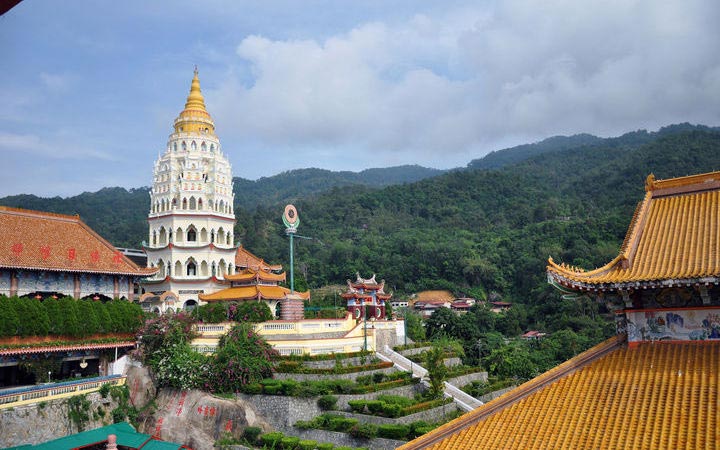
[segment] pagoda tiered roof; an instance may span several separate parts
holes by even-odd
[[[1,238],[0,251],[0,268],[90,273],[136,276],[148,276],[157,272],[158,268],[142,268],[137,265],[89,227],[76,214],[75,216],[0,206],[0,234]]]
[[[636,210],[618,256],[602,267],[590,271],[556,262],[549,258],[547,272],[551,281],[565,287],[578,290],[608,290],[639,287],[652,287],[714,283],[720,278],[720,171],[704,174],[656,181],[651,174],[646,181],[646,195]]]
[[[370,291],[375,291],[376,298],[383,300],[387,300],[391,298],[392,294],[385,293],[384,290],[385,280],[381,280],[378,284],[375,273],[371,278],[365,279],[360,277],[359,273],[356,273],[356,281],[347,280],[348,291],[340,295],[345,299],[354,298],[359,299],[366,298],[370,298],[372,295],[367,292]]]
[[[226,275],[225,279],[229,281],[234,285],[239,284],[245,284],[251,282],[267,281],[270,282],[283,282],[286,280],[286,276],[285,272],[279,273],[280,274],[262,270],[245,269],[238,273],[230,275]]]
[[[402,446],[398,450],[432,449],[436,450],[497,449],[716,449],[720,438],[720,399],[718,392],[720,377],[720,342],[644,343],[635,347],[627,347],[616,337],[585,352],[494,400]]]
[[[280,300],[288,298],[294,298],[302,300],[310,299],[310,292],[299,292],[291,293],[290,289],[280,286],[254,285],[240,286],[232,287],[210,294],[200,294],[199,298],[203,301],[210,302],[218,301],[251,300]]]
[[[282,265],[276,264],[269,264],[246,249],[241,244],[237,249],[235,260],[235,267],[242,269],[251,269],[257,271],[265,271],[276,272],[282,270]]]

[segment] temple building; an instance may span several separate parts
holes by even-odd
[[[134,300],[135,285],[144,277],[154,274],[158,269],[139,267],[84,223],[77,215],[73,216],[0,206],[0,234],[3,244],[0,248],[0,295],[13,296],[27,296],[39,299],[53,296],[58,297],[70,296],[75,298],[120,299]]]
[[[588,296],[606,304],[616,317],[617,335],[492,401],[404,445],[400,449],[548,449],[686,449],[717,448],[720,411],[719,382],[720,350],[720,172],[656,181],[652,175],[646,180],[646,195],[637,208],[618,256],[600,269],[586,270],[549,261],[547,269],[548,280],[567,296]]]
[[[386,311],[386,303],[393,296],[384,292],[385,281],[377,282],[375,273],[370,279],[362,279],[358,272],[355,283],[347,279],[348,290],[341,295],[347,302],[347,309],[355,319],[359,319],[363,317],[378,319],[385,319]]]
[[[241,247],[237,250],[236,261],[236,267],[241,268],[238,273],[226,276],[226,280],[230,283],[231,287],[209,294],[200,294],[200,300],[204,302],[255,301],[264,301],[276,317],[282,320],[302,320],[304,316],[304,301],[310,299],[310,292],[301,293],[292,291],[278,284],[286,281],[286,274],[282,270],[282,266],[268,264],[245,249]]]
[[[184,109],[174,121],[174,129],[168,140],[165,150],[155,163],[153,171],[153,184],[150,196],[148,242],[143,246],[148,256],[148,267],[157,268],[157,276],[143,284],[147,294],[142,298],[148,308],[164,312],[169,309],[190,309],[198,304],[199,295],[211,293],[228,286],[227,276],[235,273],[235,258],[236,252],[234,234],[233,187],[231,166],[221,149],[212,118],[206,109],[196,68]]]

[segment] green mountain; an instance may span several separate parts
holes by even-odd
[[[334,187],[351,186],[362,186],[381,187],[398,184],[410,183],[442,174],[443,170],[422,167],[417,165],[395,166],[397,167],[367,169],[360,172],[341,171],[337,172],[322,169],[312,168],[288,171],[269,177],[264,177],[255,181],[234,177],[236,197],[236,207],[247,209],[251,209],[259,205],[266,205],[293,202],[300,198],[304,198],[329,190]]]

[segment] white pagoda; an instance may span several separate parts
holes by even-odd
[[[148,218],[149,230],[148,241],[145,245],[148,267],[159,268],[156,276],[143,283],[146,292],[141,299],[144,308],[158,312],[182,309],[191,309],[199,303],[199,295],[212,293],[230,285],[225,279],[226,275],[235,273],[234,263],[236,250],[233,232],[235,221],[233,202],[234,197],[231,166],[221,149],[213,121],[205,106],[196,69],[184,108],[174,122],[174,131],[169,137],[166,150],[154,164],[150,208]]]

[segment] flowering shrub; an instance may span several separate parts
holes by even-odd
[[[272,376],[273,361],[278,355],[277,351],[272,348],[263,338],[255,333],[250,324],[238,324],[225,335],[221,339],[207,378],[203,388],[213,392],[238,392],[242,386],[263,380]]]

